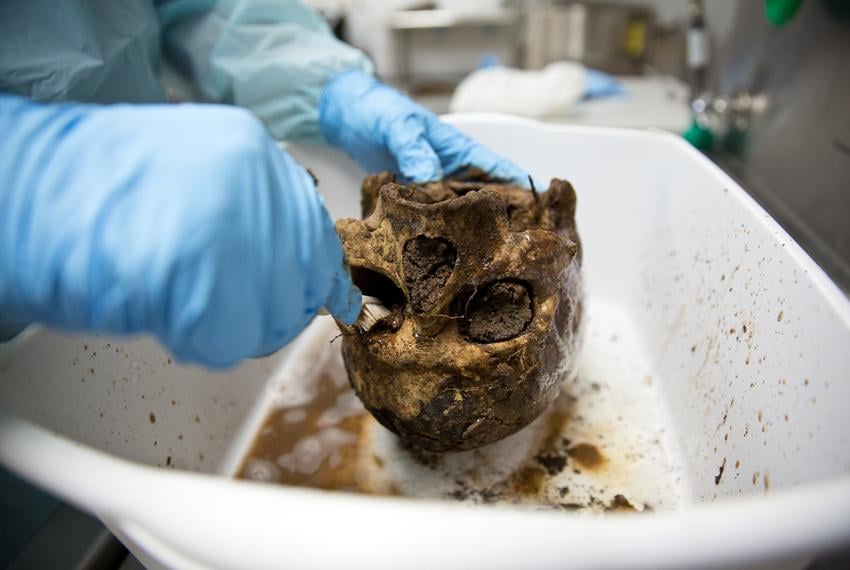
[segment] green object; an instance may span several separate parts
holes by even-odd
[[[711,149],[714,145],[714,136],[711,130],[706,127],[699,125],[695,119],[683,134],[683,138],[699,150],[703,151]]]
[[[765,0],[766,15],[769,22],[775,26],[779,27],[784,25],[794,17],[798,10],[803,0]]]

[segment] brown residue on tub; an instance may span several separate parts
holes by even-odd
[[[721,420],[717,427],[716,426],[715,433],[716,433],[724,426],[728,418],[728,407],[724,412]]]
[[[770,483],[769,476],[767,472],[764,474],[763,481],[764,491],[767,492],[769,491]]]
[[[756,471],[753,473],[752,480],[753,485],[756,485],[758,483],[760,476],[760,475],[759,471]]]
[[[154,413],[152,412],[150,413],[149,414],[149,421],[152,425],[153,424],[156,422],[156,417]]]
[[[719,485],[720,482],[722,478],[725,468],[727,460],[724,456],[722,463],[719,467],[719,469],[718,474],[714,477],[715,485]]]
[[[784,318],[784,310],[780,310],[777,317],[777,322],[782,322]]]
[[[606,512],[639,512],[629,501],[623,494],[617,494],[605,509]]]
[[[552,405],[546,423],[545,435],[539,447],[539,453],[557,452],[564,444],[569,446],[569,442],[562,441],[562,435],[564,428],[571,417],[571,410],[575,402],[575,397],[567,393],[562,391],[558,396]]]
[[[602,454],[596,446],[588,443],[579,443],[566,450],[569,457],[584,468],[592,470],[600,467],[607,462],[607,458]]]
[[[529,497],[537,496],[542,488],[546,478],[546,472],[539,468],[529,466],[521,469],[515,473],[511,479],[511,485],[515,493],[521,496]]]
[[[321,374],[316,380],[316,395],[311,401],[300,407],[274,410],[264,423],[273,429],[260,432],[240,470],[240,477],[248,478],[250,458],[257,458],[275,465],[276,471],[271,481],[288,485],[312,487],[329,490],[362,490],[356,477],[357,439],[366,416],[365,408],[353,409],[349,415],[339,414],[337,409],[335,421],[328,421],[335,414],[330,414],[351,390],[349,385],[338,386],[329,374]],[[423,452],[415,458],[422,464],[428,466],[429,461],[440,459],[439,455]],[[294,410],[300,413],[292,417]]]
[[[536,460],[545,471],[551,476],[557,475],[559,473],[566,467],[567,459],[565,456],[559,454],[543,453],[536,456]]]
[[[583,425],[584,419],[575,412],[576,402],[604,393],[608,386],[604,381],[575,384],[563,391],[536,427],[526,455],[496,479],[479,482],[475,471],[453,474],[443,498],[482,504],[500,502],[532,505],[561,510],[587,509],[596,512],[647,512],[647,508],[622,479],[628,478],[629,471],[620,472],[621,462],[636,462],[644,459],[639,450],[627,450],[624,457],[616,447],[603,447],[612,434],[595,430],[576,437],[572,427]],[[375,422],[356,400],[350,402],[353,390],[340,374],[345,374],[341,368],[318,371],[311,383],[315,390],[310,401],[296,407],[270,410],[238,472],[237,477],[290,485],[382,495],[400,494],[399,490],[383,477],[392,476],[394,455],[382,456],[369,449]],[[405,461],[415,461],[417,470],[424,468],[438,473],[425,476],[438,476],[449,461],[447,456],[400,445],[397,449]],[[363,477],[373,470],[380,474],[383,468],[390,469],[377,478]],[[474,468],[491,469],[485,462]],[[320,444],[307,449],[305,445],[311,442]]]

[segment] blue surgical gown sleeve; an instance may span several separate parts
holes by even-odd
[[[322,91],[329,78],[343,71],[356,70],[372,73],[372,63],[362,52],[336,39],[320,15],[297,0],[165,0],[157,4],[162,29],[164,54],[174,66],[190,77],[205,98],[211,101],[234,104],[249,109],[262,120],[276,139],[319,139],[319,102]]]

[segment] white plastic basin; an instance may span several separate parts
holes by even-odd
[[[730,178],[676,136],[661,133],[545,125],[511,118],[460,116],[449,118],[463,130],[527,168],[540,182],[556,176],[572,180],[579,195],[578,222],[585,249],[585,274],[591,320],[594,305],[616,313],[633,335],[661,403],[672,463],[679,465],[681,496],[670,510],[653,514],[590,516],[489,507],[469,508],[446,502],[373,497],[268,485],[230,479],[281,377],[310,361],[310,344],[303,340],[273,356],[218,374],[178,365],[153,341],[32,330],[0,352],[0,460],[15,472],[104,520],[144,562],[172,567],[548,567],[738,567],[776,564],[800,565],[821,550],[850,540],[850,303],[788,235]],[[292,152],[316,173],[333,216],[358,216],[360,171],[331,150],[296,146]]]

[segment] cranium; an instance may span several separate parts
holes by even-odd
[[[378,297],[393,312],[366,332],[343,326],[342,352],[349,378],[361,400],[378,421],[412,445],[435,451],[471,449],[500,439],[531,423],[556,397],[564,380],[574,374],[581,307],[580,244],[574,221],[576,198],[571,184],[554,178],[545,194],[499,183],[451,180],[410,187],[396,184],[390,174],[371,175],[362,183],[364,220],[344,219],[336,223],[354,281],[364,293]]]

